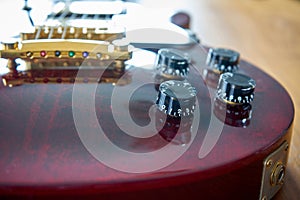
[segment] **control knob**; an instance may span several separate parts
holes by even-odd
[[[211,48],[209,51],[206,62],[207,65],[215,70],[219,71],[220,73],[229,72],[234,72],[238,70],[239,64],[239,58],[240,56],[238,52],[229,49],[219,48]]]
[[[191,60],[190,56],[188,54],[174,49],[165,48],[159,50],[157,55],[156,62],[156,68],[159,72],[160,74],[165,76],[172,77],[182,78],[186,77],[189,71],[189,64]]]
[[[164,82],[160,84],[159,89],[156,105],[158,106],[158,109],[168,115],[175,117],[185,117],[189,116],[194,113],[195,108],[196,96],[196,90],[191,84],[186,81],[173,80],[169,80]]]
[[[234,73],[226,72],[228,73],[224,73],[220,76],[219,83],[217,89],[217,97],[228,103],[239,104],[245,104],[249,103],[253,100],[254,96],[254,92],[256,84],[254,80],[246,75]]]

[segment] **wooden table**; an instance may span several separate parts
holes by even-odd
[[[141,2],[148,6],[153,7],[159,6],[160,10],[165,8],[166,12],[180,10],[184,10],[191,14],[192,18],[192,28],[199,36],[203,44],[218,47],[225,47],[235,49],[241,53],[242,58],[253,63],[268,73],[276,79],[288,90],[294,101],[296,112],[293,137],[290,152],[285,185],[278,195],[273,199],[280,200],[292,200],[300,199],[300,124],[298,120],[300,117],[300,54],[300,1],[296,0],[187,0],[183,1],[177,0],[166,0],[162,1],[156,0],[144,0]]]

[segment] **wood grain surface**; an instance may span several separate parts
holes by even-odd
[[[289,92],[293,99],[296,111],[293,136],[288,163],[286,180],[282,190],[273,198],[276,200],[292,200],[300,199],[300,125],[299,121],[300,115],[300,33],[300,1],[296,0],[187,0],[183,1],[177,0],[143,0],[142,3],[151,7],[158,7],[162,12],[169,13],[183,10],[188,12],[192,17],[191,27],[199,36],[203,44],[218,47],[225,47],[240,51],[242,58],[256,65],[268,73],[280,82]]]

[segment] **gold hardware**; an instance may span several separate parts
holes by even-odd
[[[286,144],[285,151],[288,151],[289,147],[289,144]]]
[[[266,196],[265,196],[261,199],[264,200],[268,200]]]
[[[45,57],[50,58],[57,58],[55,53],[58,49],[61,53],[60,57],[69,58],[75,58],[75,56],[70,56],[68,51],[72,50],[76,52],[76,57],[78,57],[77,54],[80,55],[84,52],[90,52],[89,58],[94,59],[98,59],[97,53],[101,53],[101,55],[106,55],[101,57],[102,60],[127,60],[131,58],[131,52],[127,51],[121,51],[116,48],[108,42],[102,41],[96,41],[73,39],[68,40],[60,39],[46,39],[44,40],[34,40],[22,41],[22,48],[0,50],[0,54],[2,58],[20,58],[24,59],[43,58]],[[43,51],[47,54],[44,56],[41,55],[41,51]],[[127,49],[128,51],[128,44]]]
[[[22,32],[17,42],[7,42],[2,44],[0,50],[0,57],[9,60],[7,65],[9,72],[1,77],[5,86],[11,87],[29,83],[74,83],[76,77],[76,82],[104,82],[118,84],[126,84],[126,81],[119,80],[121,74],[125,72],[125,61],[131,59],[132,55],[131,46],[123,39],[125,36],[125,28],[115,26],[110,20],[98,20],[96,14],[93,20],[66,18],[55,19],[55,16],[43,25],[36,26],[32,32]],[[25,61],[25,67],[22,65],[24,71],[18,71],[18,64],[15,60],[19,58]],[[92,73],[104,69],[107,73],[105,78],[101,77],[101,79]],[[85,70],[84,77],[77,77],[78,68]],[[62,12],[69,12],[68,8]]]
[[[266,165],[268,168],[272,166],[273,162],[272,160],[268,160],[266,164]]]
[[[276,166],[273,169],[270,180],[272,186],[278,185],[282,185],[284,181],[285,175],[285,167],[281,162],[277,162]]]
[[[17,47],[0,49],[0,57],[8,59],[7,67],[11,70],[8,74],[2,76],[3,85],[11,87],[28,83],[72,83],[74,77],[65,76],[64,70],[68,70],[67,74],[74,69],[77,70],[81,67],[88,70],[99,69],[105,68],[112,71],[112,76],[100,81],[103,82],[115,83],[117,80],[113,73],[123,73],[125,69],[125,61],[131,59],[132,53],[130,50],[130,45],[122,40],[118,40],[112,43],[105,41],[84,40],[74,39],[42,39],[38,40],[30,40],[24,41]],[[26,66],[26,72],[18,72],[17,69],[18,64],[14,61],[18,58],[24,59]],[[43,75],[42,70],[50,70],[57,71],[55,76],[51,76]],[[90,80],[87,82],[97,82],[98,77],[94,77],[89,72],[90,77],[86,77]],[[32,78],[32,72],[36,71],[36,76]],[[62,74],[57,74],[59,69]],[[75,79],[80,82],[80,77]]]
[[[29,33],[21,33],[21,39],[24,40],[47,39],[86,39],[91,40],[112,41],[118,39],[124,38],[125,36],[125,30],[124,28],[112,27],[108,28],[80,27],[66,26],[60,25],[62,26],[37,26],[33,32]]]
[[[2,43],[2,48],[0,49],[7,50],[14,50],[18,49],[18,44],[20,43],[16,42],[6,42]]]
[[[280,189],[282,186],[284,182],[285,174],[285,167],[287,162],[288,152],[288,144],[286,140],[281,146],[272,153],[264,160],[263,165],[263,172],[261,186],[260,197],[259,199],[263,200],[267,200],[272,198]]]

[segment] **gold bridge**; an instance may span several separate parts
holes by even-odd
[[[44,25],[35,26],[32,32],[22,32],[16,42],[5,42],[1,44],[0,51],[0,58],[8,59],[7,66],[9,72],[2,76],[2,80],[5,85],[10,87],[28,83],[72,83],[76,81],[83,82],[102,82],[117,83],[119,78],[125,73],[125,61],[131,59],[132,55],[132,47],[125,39],[125,28],[116,26],[107,17],[116,14],[124,14],[123,4],[117,5],[114,2],[112,8],[117,8],[118,12],[104,13],[105,19],[97,19],[103,13],[99,13],[92,15],[92,20],[87,19],[89,15],[87,14],[70,13],[69,4],[65,5],[64,9],[57,13],[50,14]],[[100,78],[94,75],[96,70],[105,70],[105,76]],[[17,59],[21,59],[25,64],[20,71]],[[78,77],[77,71],[84,72],[82,77]]]
[[[87,83],[96,82],[102,82],[117,83],[125,68],[124,62],[132,58],[131,46],[123,39],[115,40],[111,42],[105,41],[86,40],[80,39],[41,39],[37,40],[27,40],[20,43],[9,43],[3,44],[0,53],[1,58],[5,58],[9,60],[7,66],[9,68],[10,72],[2,77],[3,84],[11,87],[28,83],[68,83],[81,82]],[[26,65],[26,70],[20,73],[17,69],[18,65],[16,62],[17,57],[25,61]],[[93,75],[93,69],[98,70],[101,68],[106,70],[106,76],[100,78]],[[84,77],[76,77],[79,66],[86,71]]]
[[[125,37],[125,28],[121,27],[119,27],[105,26],[101,28],[97,27],[79,27],[62,25],[54,26],[48,26],[44,25],[42,26],[36,26],[34,31],[32,32],[27,32],[21,33],[21,39],[23,40],[46,39],[86,39],[91,40],[112,41],[117,39],[121,39]]]
[[[42,58],[40,59],[51,58],[60,59],[58,58],[71,59],[77,58],[84,59],[114,60],[127,60],[131,58],[130,46],[126,41],[121,39],[112,41],[112,42],[90,40],[76,39],[41,39],[39,40],[28,40],[21,43],[13,43],[3,44],[2,49],[0,53],[1,58],[11,59],[20,58],[28,60],[33,59]]]

